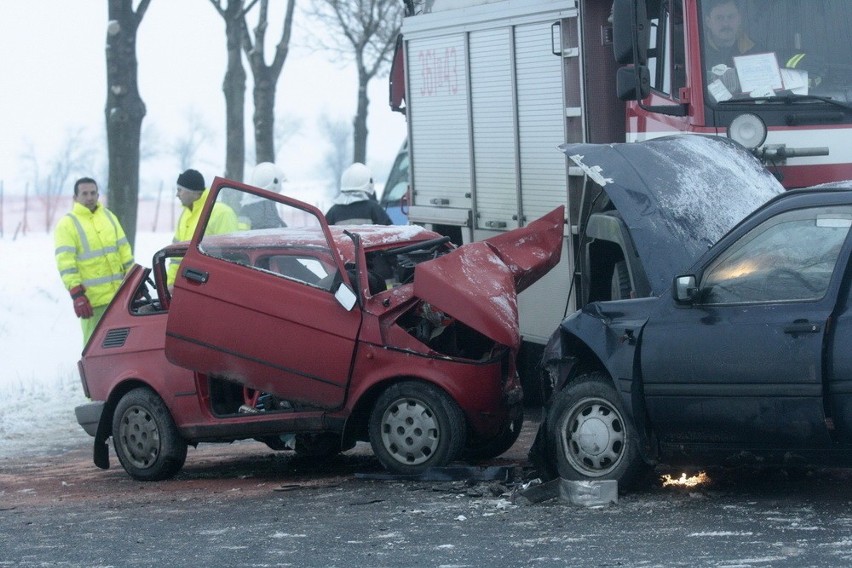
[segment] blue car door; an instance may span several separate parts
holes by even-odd
[[[693,444],[753,448],[826,447],[830,442],[824,407],[824,347],[842,274],[840,260],[852,220],[852,205],[824,206],[786,210],[757,223],[724,247],[698,271],[698,292],[690,306],[677,305],[673,299],[666,298],[644,328],[641,369],[649,416],[662,443],[688,446]]]

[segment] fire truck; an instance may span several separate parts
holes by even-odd
[[[541,347],[566,313],[593,301],[648,293],[618,214],[590,177],[556,148],[562,144],[631,142],[680,133],[729,137],[752,151],[787,189],[852,178],[852,0],[406,0],[406,12],[390,78],[391,107],[406,114],[410,173],[409,222],[427,225],[461,243],[478,240],[521,226],[560,204],[566,205],[565,245],[560,266],[520,296],[521,330],[526,341],[519,367],[536,364]],[[715,26],[736,40],[721,61],[715,51],[726,51]]]

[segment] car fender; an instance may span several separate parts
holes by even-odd
[[[110,465],[107,441],[112,435],[112,423],[115,409],[120,399],[128,392],[138,387],[148,387],[162,398],[162,395],[158,389],[145,381],[137,378],[130,377],[119,381],[110,392],[104,403],[94,438],[93,460],[95,465],[101,469],[109,469]],[[174,413],[174,409],[169,408],[169,413]],[[164,401],[168,406],[168,401]]]
[[[558,392],[574,378],[585,372],[597,369],[604,369],[612,379],[626,413],[633,422],[641,438],[640,449],[645,459],[651,461],[656,452],[646,415],[641,377],[640,362],[642,332],[651,311],[658,301],[657,297],[618,301],[593,303],[574,313],[563,321],[546,349],[543,364],[549,371],[552,392]]]
[[[358,379],[353,381],[347,394],[347,430],[354,424],[358,424],[358,416],[367,413],[380,392],[395,382],[402,380],[415,380],[430,384],[448,394],[458,405],[467,418],[471,430],[484,436],[493,434],[501,423],[511,404],[510,395],[516,395],[519,404],[521,392],[519,382],[516,389],[508,389],[499,378],[510,354],[508,347],[492,360],[481,361],[410,351],[370,344],[361,344],[352,375]]]

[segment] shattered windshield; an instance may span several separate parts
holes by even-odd
[[[699,14],[702,25],[702,51],[708,100],[718,102],[733,100],[762,99],[780,96],[793,101],[796,95],[806,95],[811,102],[822,96],[843,103],[852,103],[852,0],[701,0]]]

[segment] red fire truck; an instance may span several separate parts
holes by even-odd
[[[631,252],[620,237],[626,229],[597,183],[556,148],[562,144],[637,141],[680,133],[730,137],[752,151],[788,189],[852,178],[852,2],[843,0],[406,0],[406,12],[390,82],[391,107],[406,113],[410,167],[409,221],[436,229],[461,243],[483,239],[530,222],[560,203],[566,205],[565,247],[560,266],[520,296],[521,326],[530,365],[538,361],[539,348],[566,313],[592,300],[641,294],[643,288],[630,264]]]

